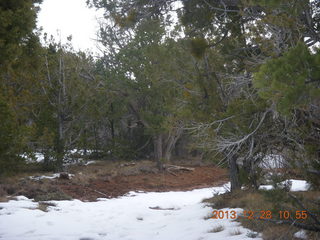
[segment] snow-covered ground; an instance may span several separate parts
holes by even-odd
[[[82,202],[78,200],[68,201],[50,201],[57,206],[48,208],[48,213],[37,209],[38,203],[24,197],[20,197],[16,200],[12,200],[6,203],[0,203],[0,239],[11,240],[44,240],[51,240],[55,239],[64,240],[149,240],[175,240],[179,239],[188,240],[230,239],[234,240],[251,239],[247,235],[251,231],[244,228],[237,222],[227,219],[206,219],[211,213],[213,209],[200,202],[205,198],[211,197],[215,194],[225,192],[227,187],[215,187],[184,192],[142,193],[131,192],[124,197],[112,199],[100,199],[96,202]],[[234,209],[240,213],[242,209]],[[216,232],[218,228],[223,231]]]
[[[237,222],[230,219],[208,219],[212,212],[212,208],[205,205],[202,200],[224,192],[229,189],[229,185],[219,187],[207,188],[184,192],[171,192],[155,193],[131,192],[121,198],[107,199],[99,198],[97,202],[83,202],[78,200],[66,201],[49,201],[55,205],[48,208],[47,213],[38,209],[39,205],[31,199],[21,196],[14,200],[4,203],[0,203],[0,239],[11,240],[59,240],[166,240],[206,240],[213,239],[233,240],[252,239],[252,235],[258,235],[244,228]],[[308,182],[300,180],[291,180],[291,191],[303,191],[308,189]],[[243,209],[222,209],[226,211],[236,210],[239,215]],[[265,186],[265,190],[272,188]],[[254,239],[261,239],[259,235]]]
[[[310,188],[310,184],[306,181],[304,180],[300,180],[290,179],[285,181],[284,181],[279,184],[280,186],[278,187],[283,187],[287,185],[290,187],[290,191],[306,191]],[[259,189],[268,190],[275,188],[271,185],[261,185],[259,188]]]
[[[29,179],[35,180],[38,181],[36,180],[49,179],[55,179],[60,177],[60,173],[56,173],[49,175],[33,176],[29,176]],[[74,177],[74,174],[68,174],[68,178],[70,178]]]
[[[44,161],[44,156],[43,154],[39,152],[36,152],[32,154],[34,156],[31,156],[25,153],[20,155],[20,157],[24,158],[27,163],[42,162]]]
[[[80,157],[78,156],[84,156],[87,154],[91,154],[98,151],[91,150],[87,150],[85,155],[85,151],[81,149],[75,149],[67,151],[65,156],[64,163],[65,166],[69,165],[78,164],[88,165],[93,163],[96,161],[87,161]],[[28,163],[40,163],[44,161],[44,154],[40,152],[35,152],[31,154],[27,154],[25,153],[20,155],[20,157],[24,158],[27,164]],[[76,159],[75,157],[74,159],[73,155],[77,155]]]

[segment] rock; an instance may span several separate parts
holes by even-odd
[[[69,174],[65,172],[61,172],[59,175],[59,179],[69,180],[70,179]]]
[[[299,230],[301,231],[296,232],[294,235],[295,238],[302,239],[308,239],[308,237],[305,231],[303,230]]]

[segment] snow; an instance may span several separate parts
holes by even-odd
[[[285,167],[286,163],[285,159],[280,155],[273,154],[269,154],[264,157],[259,165],[259,167],[266,169],[270,169],[281,168]]]
[[[35,156],[29,157],[31,156],[25,153],[20,155],[21,157],[25,159],[27,163],[32,163],[36,162],[40,163],[38,162],[43,162],[44,158],[44,155],[42,153],[36,152],[32,154]]]
[[[310,184],[307,181],[303,180],[296,180],[290,179],[292,180],[287,180],[293,183],[292,184],[292,185],[290,190],[293,191],[306,191],[310,188]]]
[[[78,156],[85,156],[85,150],[81,149],[73,149],[68,151],[67,151],[65,156],[64,163],[65,166],[69,165],[78,164],[88,165],[93,163],[96,161],[86,161],[82,158]],[[27,164],[28,163],[40,163],[44,161],[44,154],[40,152],[36,152],[29,154],[25,153],[20,155],[20,157],[24,158]],[[90,155],[91,154],[95,152],[100,152],[102,151],[89,150],[91,149],[87,150],[86,149],[86,154]],[[74,155],[79,155],[75,157]]]
[[[227,219],[204,219],[212,213],[212,208],[200,202],[205,198],[212,197],[214,193],[224,193],[228,186],[199,189],[185,192],[164,192],[160,193],[152,192],[147,193],[141,192],[131,192],[121,198],[105,199],[100,199],[96,202],[83,202],[78,200],[66,201],[50,201],[56,205],[48,208],[48,213],[35,208],[38,204],[24,197],[20,197],[16,200],[12,200],[6,203],[0,203],[0,239],[13,240],[23,239],[28,240],[46,239],[75,240],[83,239],[106,240],[174,240],[178,239],[189,240],[230,239],[234,240],[249,239],[250,230],[243,228],[238,222]],[[220,226],[224,228],[219,232],[212,232],[213,229]],[[223,209],[227,210],[234,210],[241,214],[242,209]]]
[[[301,239],[308,239],[308,237],[305,231],[306,230],[301,230],[297,232],[294,234],[295,239],[296,238]]]
[[[35,180],[48,179],[52,179],[59,178],[60,173],[59,175],[59,173],[55,173],[51,175],[34,176],[29,176],[30,179]]]
[[[262,185],[258,188],[261,190],[272,190],[274,187],[271,185]]]
[[[55,173],[50,175],[34,176],[29,176],[30,179],[35,180],[50,179],[55,179],[60,177],[60,173]],[[76,175],[72,174],[68,174],[69,178],[71,178]]]
[[[91,154],[95,152],[100,152],[102,151],[97,151],[89,149],[86,150],[86,151],[83,149],[73,149],[69,151],[67,151],[71,154],[76,154],[85,155],[85,151],[87,154]]]
[[[96,163],[96,161],[91,160],[93,161],[88,161],[84,164],[85,166]]]
[[[307,191],[309,189],[310,185],[307,181],[303,180],[300,180],[290,179],[285,181],[284,181],[279,184],[281,186],[287,185],[290,186],[290,191]],[[272,185],[262,185],[258,188],[260,189],[265,190],[270,190],[274,188]]]

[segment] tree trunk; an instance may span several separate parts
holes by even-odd
[[[44,154],[44,158],[43,165],[45,170],[48,171],[53,170],[52,167],[52,162],[50,162],[49,150],[48,152],[47,148],[43,153]]]
[[[243,164],[243,168],[247,175],[250,186],[248,187],[254,187],[254,189],[258,189],[259,187],[257,179],[258,179],[257,173],[256,171],[256,167],[254,163],[252,158],[248,158],[244,160]]]
[[[241,185],[240,181],[239,170],[238,166],[236,162],[237,158],[237,155],[233,155],[229,157],[228,162],[229,166],[229,170],[231,186],[231,191],[232,191],[236,190],[241,189]]]
[[[162,141],[162,134],[160,134],[156,136],[155,135],[153,140],[154,144],[154,156],[157,163],[157,166],[160,171],[164,170],[163,169],[163,164],[162,160],[163,156]]]
[[[112,142],[114,143],[115,137],[115,130],[113,117],[110,121],[111,133]],[[114,113],[114,108],[112,102],[110,105],[110,109],[113,116]]]
[[[63,167],[64,149],[64,126],[63,117],[61,113],[60,113],[58,117],[58,136],[56,148],[56,154],[57,154],[56,158],[57,162],[56,167],[58,171],[61,171]]]
[[[177,141],[180,137],[183,131],[182,128],[178,128],[180,129],[174,130],[174,133],[168,133],[170,134],[168,140],[166,144],[166,146],[164,154],[164,159],[167,161],[169,161],[171,157],[172,150],[173,150],[175,146]]]

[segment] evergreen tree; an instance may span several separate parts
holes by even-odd
[[[28,123],[28,118],[31,112],[33,98],[31,92],[31,88],[36,80],[35,74],[38,67],[38,55],[40,47],[39,40],[36,33],[34,32],[38,7],[41,1],[25,0],[17,1],[1,1],[0,4],[0,86],[1,106],[1,131],[0,129],[2,149],[0,155],[1,169],[2,173],[13,167],[19,158],[18,156],[26,147],[30,131]]]

